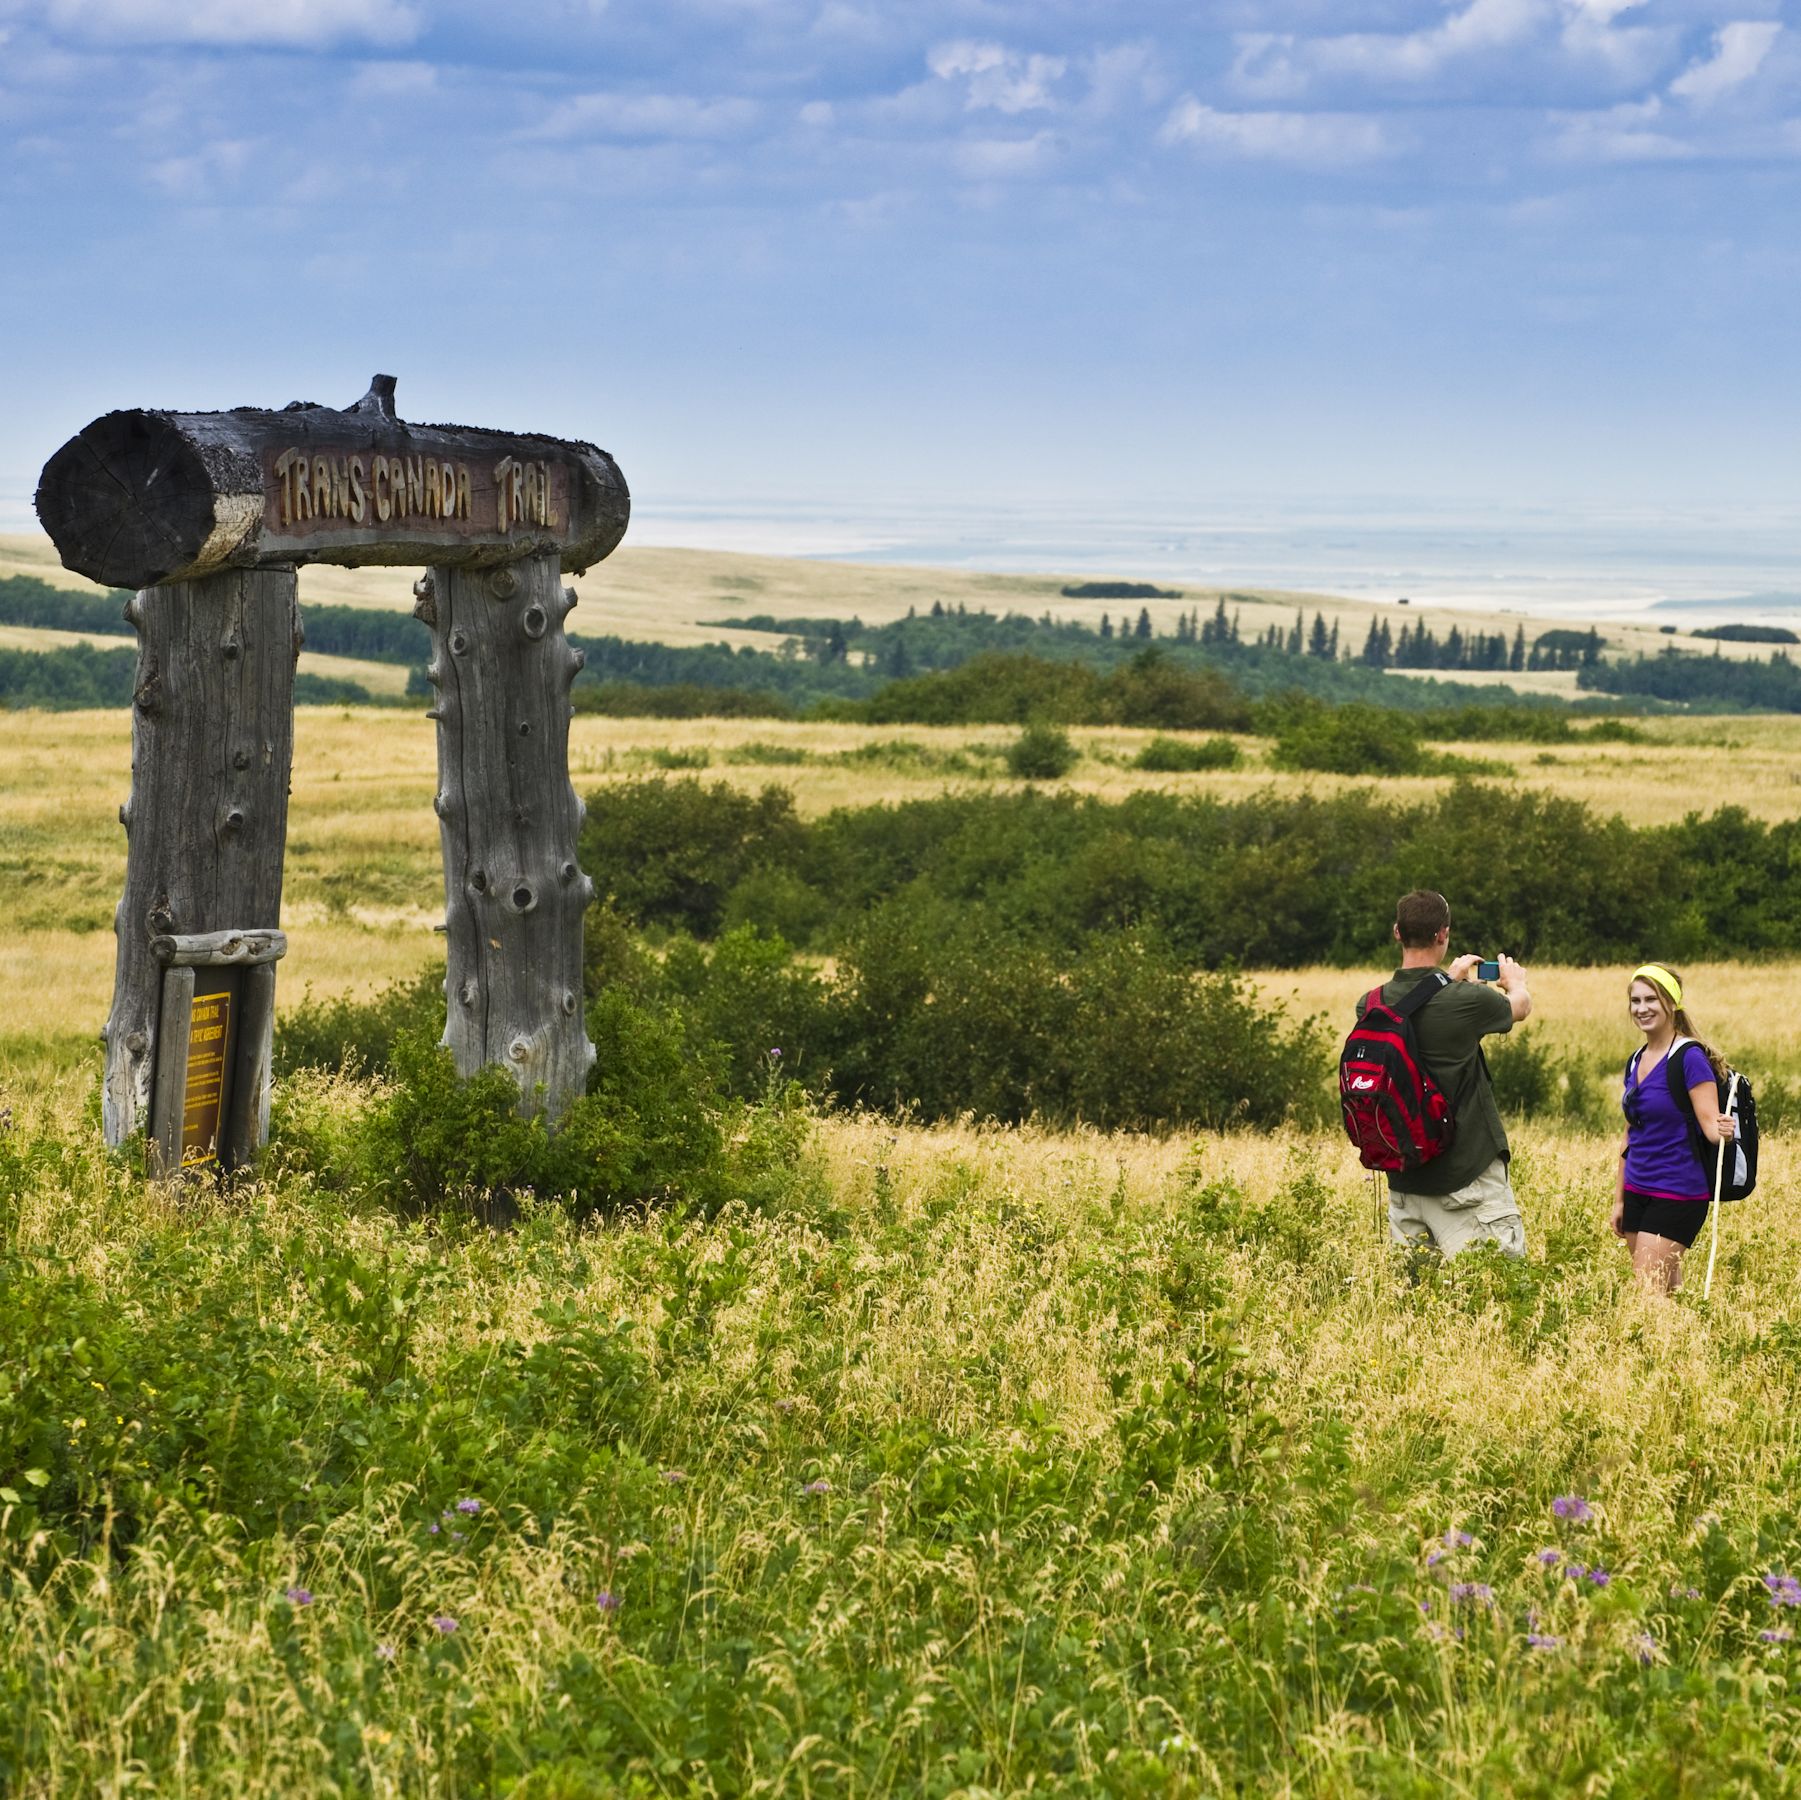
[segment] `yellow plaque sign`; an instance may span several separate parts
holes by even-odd
[[[184,1095],[180,1161],[183,1168],[216,1161],[226,1089],[227,1058],[230,1045],[231,992],[223,991],[193,995],[190,1040]]]

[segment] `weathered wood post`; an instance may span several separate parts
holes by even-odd
[[[115,995],[106,1031],[105,1136],[115,1146],[146,1125],[160,1166],[247,1160],[266,1135],[268,1072],[292,735],[293,672],[301,638],[294,569],[303,562],[431,566],[422,593],[442,600],[435,670],[450,951],[449,1044],[463,1073],[497,1060],[516,1074],[525,1106],[540,1092],[555,1112],[581,1091],[590,1060],[580,1008],[581,927],[588,886],[574,863],[578,810],[567,772],[568,687],[578,665],[562,633],[561,571],[581,572],[617,547],[629,518],[629,493],[612,457],[584,442],[450,426],[410,426],[395,416],[393,378],[379,375],[355,407],[187,413],[127,410],[99,418],[50,458],[38,487],[37,511],[67,566],[105,584],[139,589],[127,612],[140,634],[125,894],[118,911]]]
[[[557,554],[548,551],[491,571],[435,567],[417,584],[417,612],[433,632],[439,779],[435,805],[440,819],[446,894],[448,1020],[445,1038],[462,1072],[501,1062],[514,1071],[526,1105],[539,1088],[553,1117],[583,1090],[595,1053],[585,1033],[582,1005],[582,917],[594,889],[576,861],[576,836],[583,810],[568,775],[569,688],[584,659],[567,644],[562,623],[576,596],[562,586]]]

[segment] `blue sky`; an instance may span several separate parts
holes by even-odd
[[[645,508],[768,500],[838,509],[975,496],[1099,511],[1129,504],[1382,497],[1389,504],[1794,506],[1801,491],[1801,16],[1772,0],[1230,0],[1215,4],[1058,0],[557,0],[525,9],[405,0],[0,0],[0,317],[7,375],[0,417],[0,509],[16,506],[48,452],[90,417],[113,406],[352,401],[377,367],[399,376],[402,414],[588,435],[616,452]]]

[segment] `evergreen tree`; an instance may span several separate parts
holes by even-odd
[[[1103,611],[1099,628],[1099,635],[1104,641],[1113,638],[1113,627],[1109,615]]]
[[[1153,627],[1147,607],[1141,607],[1134,634],[1136,638],[1147,640],[1153,637]]]
[[[841,625],[835,620],[826,643],[824,659],[827,663],[845,663],[848,658],[848,643]]]
[[[1380,669],[1383,665],[1381,649],[1380,622],[1372,613],[1368,632],[1359,660],[1366,666]]]
[[[1290,655],[1301,655],[1303,648],[1303,615],[1301,609],[1297,608],[1296,618],[1287,640],[1287,650]]]
[[[1236,647],[1240,642],[1240,613],[1236,608],[1232,614],[1229,642]]]
[[[1330,659],[1336,661],[1339,655],[1339,622],[1336,616],[1331,626],[1328,649],[1328,655]]]
[[[1456,669],[1465,666],[1466,648],[1464,637],[1459,628],[1453,624],[1445,641],[1442,656],[1438,666],[1449,669]]]
[[[930,615],[934,619],[943,619],[946,615],[942,600],[935,600]]]
[[[1394,644],[1389,623],[1385,620],[1381,623],[1380,642],[1380,661],[1378,666],[1385,668],[1391,666],[1394,660]]]
[[[1597,628],[1591,626],[1581,656],[1581,666],[1592,668],[1599,662],[1601,641]],[[1716,654],[1718,648],[1716,643]]]

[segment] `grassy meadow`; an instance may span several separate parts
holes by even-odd
[[[582,1217],[529,1198],[503,1226],[479,1205],[419,1213],[344,1143],[391,1098],[395,1078],[307,1072],[284,1082],[265,1164],[230,1190],[156,1188],[99,1146],[93,1095],[123,860],[130,721],[114,715],[0,713],[0,982],[0,1495],[0,1792],[22,1795],[598,1795],[1764,1795],[1797,1790],[1801,1440],[1786,1403],[1801,1376],[1801,1200],[1777,1135],[1757,1197],[1725,1218],[1713,1296],[1644,1297],[1604,1228],[1618,1134],[1612,1124],[1535,1116],[1513,1128],[1530,1257],[1409,1270],[1383,1243],[1369,1184],[1334,1131],[1113,1134],[817,1112],[772,1070],[766,1095],[724,1116],[712,1199]],[[432,727],[415,713],[305,708],[297,722],[281,999],[364,995],[427,961],[441,912]],[[578,792],[665,769],[793,790],[802,815],[964,786],[1004,786],[1005,731],[576,719],[571,744]],[[1647,721],[1645,745],[1467,746],[1519,783],[1651,825],[1731,801],[1770,821],[1801,816],[1795,719]],[[1687,968],[1701,1024],[1748,1069],[1801,1075],[1794,961]],[[1533,1038],[1561,1056],[1624,1060],[1623,969],[1535,967]],[[1242,769],[1171,777],[1125,766],[1150,733],[1087,730],[1069,786],[1113,797],[1147,786],[1226,794],[1368,785],[1274,771],[1254,739]],[[1267,1000],[1341,1019],[1364,973],[1304,968],[1254,976]]]

